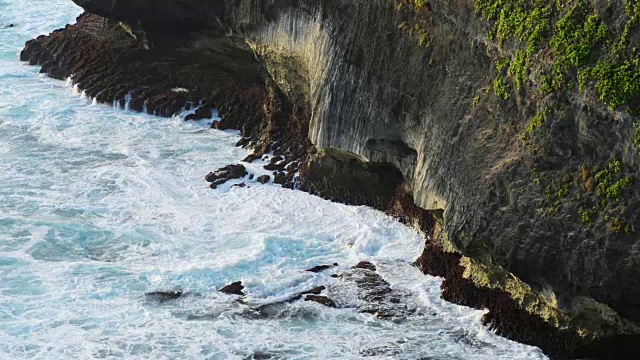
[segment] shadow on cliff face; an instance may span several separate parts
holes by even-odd
[[[591,344],[576,351],[573,355],[576,359],[595,360],[613,360],[638,359],[640,356],[640,336],[636,335],[628,335],[624,336],[617,336],[603,340],[594,344]]]

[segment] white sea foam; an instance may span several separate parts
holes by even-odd
[[[65,359],[113,358],[140,359],[237,359],[257,353],[271,354],[278,358],[412,358],[427,357],[442,359],[544,359],[539,350],[500,338],[481,325],[482,312],[446,303],[439,298],[440,280],[420,273],[408,264],[419,255],[424,240],[416,233],[373,209],[335,204],[303,193],[243,179],[211,191],[203,180],[207,172],[244,158],[246,151],[232,146],[238,141],[238,132],[222,132],[208,128],[213,119],[184,123],[181,118],[165,119],[113,109],[109,106],[91,106],[92,99],[83,100],[75,85],[38,76],[38,69],[18,63],[16,54],[26,40],[72,21],[80,11],[70,0],[0,0],[0,23],[17,23],[16,28],[0,29],[0,209],[0,358]],[[340,271],[365,258],[374,261],[392,286],[413,293],[411,300],[427,314],[400,322],[383,321],[350,309],[329,309],[313,303],[296,302],[268,319],[247,316],[248,307],[214,290],[232,281],[243,280],[251,304],[267,303],[333,280],[328,273],[314,274],[302,271],[315,265],[338,262]],[[145,301],[144,293],[159,290],[182,290],[195,294],[172,303],[161,304]],[[258,162],[246,166],[257,173],[266,173]],[[250,186],[243,188],[230,186],[243,180]]]

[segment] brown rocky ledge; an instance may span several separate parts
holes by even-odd
[[[34,65],[42,65],[42,72],[60,80],[72,76],[75,83],[90,96],[104,103],[119,102],[123,107],[128,97],[131,109],[161,116],[173,116],[185,107],[198,108],[188,119],[211,118],[215,109],[223,120],[213,125],[221,129],[239,129],[243,137],[238,145],[251,147],[256,157],[270,151],[281,157],[286,171],[277,172],[277,181],[335,201],[375,207],[422,231],[428,238],[424,253],[415,263],[425,273],[443,277],[443,297],[449,301],[473,307],[490,309],[483,320],[504,337],[537,346],[553,357],[562,358],[576,355],[595,358],[608,358],[601,353],[604,346],[619,349],[638,342],[634,334],[640,333],[636,324],[621,317],[608,306],[585,297],[570,296],[570,305],[557,299],[552,291],[526,283],[492,260],[492,252],[482,248],[486,242],[470,242],[461,250],[461,239],[450,239],[445,223],[476,215],[471,212],[447,210],[448,219],[441,199],[421,195],[435,204],[430,212],[416,206],[414,192],[419,189],[415,176],[418,153],[400,140],[371,138],[362,144],[338,146],[352,135],[339,124],[341,111],[365,117],[372,114],[359,113],[357,109],[335,107],[332,121],[327,124],[312,124],[314,111],[320,111],[325,117],[332,112],[318,104],[326,100],[309,88],[307,74],[297,71],[297,59],[276,52],[236,33],[209,29],[198,32],[186,31],[175,38],[148,24],[149,34],[125,22],[134,20],[116,16],[114,20],[84,13],[75,24],[28,42],[20,58]],[[346,134],[327,134],[337,146],[312,146],[309,139],[310,127],[335,126]],[[395,41],[406,48],[410,45],[396,29],[394,14],[384,19],[387,29],[376,29],[377,41]],[[496,179],[496,188],[486,192],[490,198],[487,203],[494,215],[500,210],[498,203],[506,206],[505,184]],[[360,48],[346,54],[345,69],[353,62],[365,61]],[[398,116],[402,112],[416,111],[414,106],[399,102],[387,110]],[[342,101],[358,102],[358,106],[374,108],[365,96],[354,100],[345,88]],[[398,128],[375,129],[378,134],[390,133],[390,138],[400,138]],[[395,6],[380,2],[377,14],[391,14]],[[435,161],[429,169],[443,169],[451,175],[452,169]],[[397,90],[393,84],[390,89],[416,103],[414,97]],[[424,57],[420,50],[407,50],[413,58]],[[486,219],[474,218],[476,228],[481,229]],[[109,10],[96,7],[94,11],[107,15]],[[189,30],[199,28],[198,21],[193,21]],[[446,205],[463,207],[462,200]],[[369,156],[355,154],[357,146]],[[478,49],[463,50],[468,57]],[[358,272],[369,276],[371,271],[365,268]],[[447,186],[447,176],[441,176],[443,187]],[[262,20],[269,21],[276,16],[271,13]],[[364,85],[356,91],[377,87]],[[455,16],[448,16],[447,22],[456,21]],[[381,90],[376,96],[390,96]],[[300,177],[296,183],[293,175],[299,172]],[[437,96],[432,91],[422,96]],[[454,31],[444,26],[442,32]],[[514,264],[511,271],[521,270]],[[80,1],[89,5],[96,1]]]
[[[27,42],[19,57],[33,65],[41,65],[41,72],[53,78],[63,80],[69,77],[88,96],[102,103],[117,103],[124,109],[128,97],[129,109],[164,117],[171,117],[186,109],[196,110],[186,120],[211,119],[216,110],[221,120],[212,125],[217,128],[241,130],[245,140],[241,145],[250,145],[257,155],[270,151],[286,153],[290,161],[300,160],[306,156],[309,143],[306,139],[307,123],[299,119],[303,117],[267,76],[266,71],[240,39],[224,37],[212,39],[195,38],[159,38],[150,49],[142,45],[125,24],[87,13],[78,17],[77,23]]]

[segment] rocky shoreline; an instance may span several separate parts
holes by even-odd
[[[221,120],[213,124],[218,129],[240,129],[242,138],[237,145],[250,148],[253,153],[245,162],[250,162],[270,152],[273,160],[264,169],[272,171],[275,182],[335,201],[374,207],[423,232],[428,240],[423,254],[415,263],[425,273],[445,278],[441,292],[444,299],[458,304],[490,310],[483,321],[502,336],[539,347],[553,358],[607,358],[611,352],[601,355],[604,346],[620,349],[638,342],[639,326],[601,303],[576,304],[573,308],[559,305],[556,298],[532,287],[493,261],[485,250],[471,246],[462,251],[445,225],[448,219],[442,206],[424,207],[417,206],[410,165],[415,165],[415,151],[402,142],[379,139],[366,144],[372,161],[365,161],[355,153],[331,146],[323,147],[309,138],[310,128],[319,126],[314,118],[318,109],[308,106],[310,90],[295,88],[296,79],[306,76],[279,62],[296,60],[278,57],[237,34],[209,35],[193,32],[170,36],[146,33],[116,16],[112,19],[84,13],[76,24],[27,42],[20,59],[41,67],[41,71],[51,77],[63,80],[70,76],[78,88],[97,101],[168,117],[187,109],[194,109],[188,120],[209,119],[217,110]],[[242,164],[225,167],[206,175],[212,189],[229,179],[242,178],[248,175]],[[375,283],[384,289],[384,279],[377,279],[365,266],[352,275],[356,282]],[[304,299],[330,305],[335,301],[317,292],[304,295]],[[169,293],[154,295],[160,298],[173,299],[183,294]],[[374,296],[384,296],[386,290],[380,290]],[[284,73],[275,73],[279,65]],[[396,131],[389,124],[388,132]]]

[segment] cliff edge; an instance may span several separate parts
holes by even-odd
[[[122,101],[129,90],[138,109],[171,116],[187,101],[202,102],[201,118],[218,108],[224,118],[222,126],[243,129],[244,143],[259,153],[276,150],[291,165],[283,183],[338,201],[375,206],[421,227],[430,236],[424,254],[416,263],[426,272],[445,277],[442,296],[453,301],[492,310],[486,321],[507,336],[542,347],[550,353],[567,354],[588,343],[613,336],[640,334],[640,187],[640,139],[638,115],[640,102],[640,61],[638,56],[640,1],[604,1],[428,0],[191,0],[73,0],[92,14],[79,19],[87,24],[65,30],[76,35],[65,48],[51,37],[65,37],[64,32],[29,42],[22,56],[56,77],[74,75],[82,87],[105,102]],[[103,49],[121,49],[112,59],[111,83],[96,79],[101,70],[81,53],[70,59],[70,52],[100,41]],[[133,57],[139,62],[138,75],[123,85]],[[181,73],[168,84],[163,66]],[[530,324],[531,331],[507,326],[511,323]],[[150,78],[148,64],[157,64],[157,74]],[[176,99],[177,84],[189,92]],[[146,92],[136,90],[146,81],[150,88]],[[196,69],[201,76],[185,81]],[[203,87],[202,79],[216,79]]]

